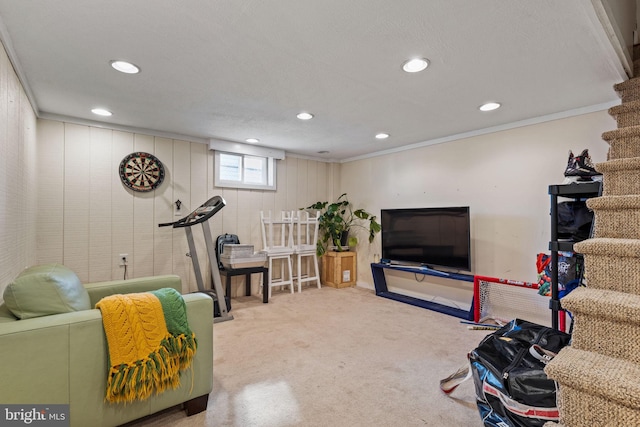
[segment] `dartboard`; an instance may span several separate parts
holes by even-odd
[[[126,156],[121,162],[119,168],[120,177],[125,186],[135,191],[144,192],[153,190],[161,184],[164,178],[164,167],[160,160],[151,154],[143,152],[135,152]]]

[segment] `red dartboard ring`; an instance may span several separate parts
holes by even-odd
[[[135,191],[142,192],[146,192],[154,190],[163,182],[165,173],[163,163],[153,155],[145,152],[135,152],[126,156],[121,162],[119,168],[119,172],[121,180],[125,186]]]

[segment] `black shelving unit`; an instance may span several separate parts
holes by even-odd
[[[551,252],[551,292],[550,307],[552,314],[552,327],[559,330],[559,314],[562,309],[559,298],[558,273],[558,252],[573,252],[573,246],[576,241],[566,240],[562,240],[558,238],[558,198],[564,198],[578,200],[585,200],[591,198],[601,196],[601,182],[595,182],[576,183],[556,185],[550,185],[548,190],[551,198],[551,208],[550,212],[551,220],[551,239],[549,243],[549,248]]]

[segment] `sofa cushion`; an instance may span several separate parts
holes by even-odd
[[[13,314],[7,307],[6,304],[2,303],[1,305],[0,303],[0,323],[14,322],[19,319],[17,319]]]
[[[83,286],[75,273],[65,266],[58,264],[46,264],[28,268],[18,275],[16,279],[8,285],[3,294],[4,301],[8,309],[18,318],[24,319],[74,311],[86,310],[91,308],[88,292]]]

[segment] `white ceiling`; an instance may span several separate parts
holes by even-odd
[[[210,138],[241,142],[250,137],[260,138],[260,144],[315,158],[343,160],[410,145],[440,142],[451,136],[507,127],[514,123],[601,109],[620,101],[611,86],[626,77],[590,0],[167,0],[28,0],[0,0],[0,34],[39,116],[139,130],[205,142]],[[415,55],[430,59],[429,69],[412,75],[401,71],[402,61]],[[109,67],[110,60],[125,59],[142,67],[139,75],[122,75]],[[482,114],[477,107],[488,100],[502,102],[502,109]],[[98,105],[114,112],[113,116],[102,120],[89,111]],[[296,119],[296,114],[304,109],[316,117],[306,122]],[[392,136],[380,142],[373,137],[380,131]]]

